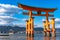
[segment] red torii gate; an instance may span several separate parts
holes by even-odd
[[[53,12],[57,9],[55,8],[43,8],[33,7],[21,4],[18,4],[18,7],[21,8],[25,10],[29,10],[29,13],[22,13],[25,15],[29,15],[31,17],[29,18],[31,19],[27,20],[26,25],[26,34],[32,36],[34,35],[34,25],[33,27],[34,23],[33,21],[34,21],[32,16],[46,16],[46,22],[47,26],[46,24],[47,28],[47,33],[49,37],[50,35],[50,30],[48,17],[50,16],[54,16],[51,14],[49,14],[49,12]],[[33,14],[32,11],[37,11],[37,14]],[[41,14],[41,12],[46,12],[46,14]],[[46,36],[46,32],[44,32],[45,34]]]

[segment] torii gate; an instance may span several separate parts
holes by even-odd
[[[46,23],[47,25],[46,25],[47,29],[46,32],[44,32],[46,36],[46,32],[47,32],[48,36],[50,35],[50,27],[49,27],[49,20],[48,19],[49,16],[53,16],[52,14],[48,14],[48,12],[54,12],[56,10],[56,8],[37,8],[37,7],[26,6],[28,5],[18,4],[18,7],[24,9],[24,10],[29,10],[29,12],[28,13],[23,13],[24,15],[29,15],[30,18],[29,18],[29,20],[26,21],[26,33],[28,36],[33,36],[34,35],[34,19],[33,16],[46,16]],[[33,14],[32,11],[37,11],[37,14]],[[46,12],[46,14],[41,14],[41,12]],[[45,30],[44,31],[45,31]]]

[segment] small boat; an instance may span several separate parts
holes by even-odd
[[[7,33],[0,33],[0,36],[9,36],[9,34]]]
[[[14,33],[14,32],[11,28],[9,31],[9,35],[15,34]]]
[[[9,32],[9,35],[15,34],[13,32]]]

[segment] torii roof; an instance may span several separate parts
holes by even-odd
[[[36,11],[41,11],[46,12],[46,11],[50,12],[54,12],[57,8],[41,8],[29,6],[21,4],[18,4],[19,9],[20,8],[23,8],[25,10]]]

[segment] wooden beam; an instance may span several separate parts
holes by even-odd
[[[23,8],[25,10],[36,11],[40,11],[47,12],[45,11],[52,12],[53,12],[57,9],[55,8],[43,8],[33,7],[21,4],[18,4],[19,9],[20,8]]]
[[[41,11],[39,11],[36,13],[40,15],[41,13]]]
[[[32,16],[46,16],[46,14],[33,14],[32,12]],[[55,15],[51,14],[48,14],[49,17],[53,17]],[[23,12],[24,15],[29,15],[29,13],[27,13]]]

